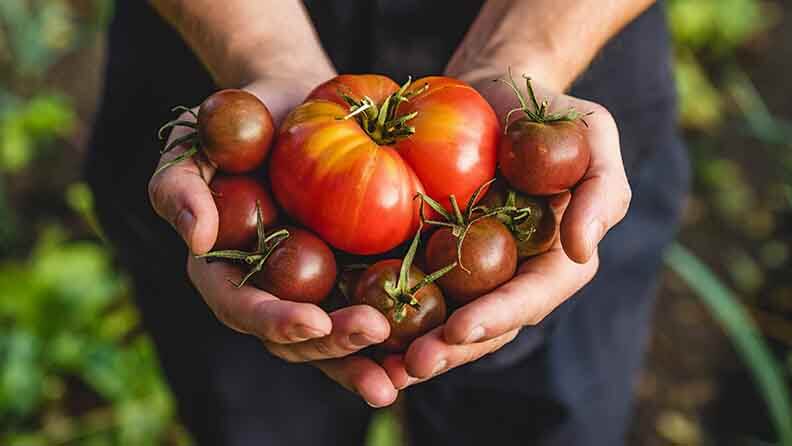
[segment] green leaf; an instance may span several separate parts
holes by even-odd
[[[0,356],[0,364],[4,364],[0,371],[0,415],[7,410],[18,416],[25,416],[30,414],[40,403],[42,396],[43,371],[37,362],[40,351],[40,346],[36,338],[29,332],[16,330],[11,332],[8,336],[3,336],[2,343],[4,347]]]

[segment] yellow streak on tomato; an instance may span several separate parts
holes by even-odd
[[[373,142],[366,138],[361,138],[358,136],[354,136],[336,140],[330,145],[324,145],[324,148],[316,160],[316,175],[322,177],[329,175],[353,174],[355,165],[360,162],[362,157],[369,156],[377,150]],[[369,152],[362,154],[359,151]]]
[[[293,127],[293,126],[310,122],[314,124],[336,120],[336,118],[345,116],[348,112],[344,108],[337,104],[332,102],[321,100],[314,100],[302,104],[293,110],[287,117],[282,127],[285,129]]]
[[[419,136],[422,142],[437,142],[444,143],[448,141],[449,137],[449,131],[453,129],[457,134],[462,129],[476,128],[475,122],[468,125],[461,125],[460,120],[462,119],[460,114],[456,108],[450,106],[439,104],[432,104],[419,111],[418,116],[409,123],[416,127],[416,135]]]

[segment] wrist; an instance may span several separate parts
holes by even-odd
[[[300,73],[291,75],[286,72],[279,72],[274,74],[259,72],[264,73],[242,88],[253,93],[266,104],[275,121],[278,125],[288,113],[305,100],[308,94],[321,83],[334,76],[335,72],[322,73],[323,77],[319,78],[317,71],[310,76]]]
[[[510,47],[506,46],[499,48],[497,55],[491,55],[484,60],[474,57],[462,63],[454,63],[459,61],[453,59],[447,70],[447,74],[477,86],[483,85],[487,82],[507,76],[509,69],[516,78],[526,74],[538,84],[551,91],[561,93],[567,89],[575,79],[578,71],[571,60],[563,56],[562,52],[548,44],[522,44]]]
[[[249,36],[242,38],[236,38],[227,43],[225,53],[229,62],[224,73],[216,76],[218,83],[225,87],[241,87],[264,79],[288,81],[294,87],[307,86],[308,90],[336,75],[331,62],[320,48],[316,49],[307,47],[297,48],[272,48],[265,36],[255,37]],[[305,69],[310,66],[310,70]]]

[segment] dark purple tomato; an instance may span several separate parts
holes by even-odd
[[[389,322],[391,327],[390,336],[382,345],[387,350],[395,352],[405,351],[411,342],[444,322],[446,315],[446,307],[443,295],[439,287],[433,283],[429,283],[421,288],[412,296],[419,305],[418,310],[408,304],[400,304],[386,290],[387,283],[394,287],[398,281],[402,260],[396,259],[390,259],[378,262],[366,269],[357,282],[352,298],[352,304],[366,304],[374,307],[384,314]],[[424,273],[414,266],[409,269],[409,287],[413,287],[425,277]],[[404,313],[401,317],[397,314],[401,308]]]
[[[269,152],[275,130],[272,116],[264,103],[253,94],[244,90],[226,89],[217,92],[208,97],[201,105],[198,112],[198,132],[201,148],[206,156],[219,170],[229,173],[242,173],[249,172],[261,165]]]
[[[507,181],[514,189],[529,195],[553,195],[572,188],[580,181],[589,167],[590,153],[584,118],[590,113],[581,113],[572,108],[562,112],[549,112],[549,101],[545,98],[540,104],[532,87],[530,78],[524,75],[528,99],[517,85],[509,72],[509,78],[501,80],[511,87],[521,105],[507,115],[507,121],[514,112],[522,112],[519,118],[506,122],[505,135],[500,142],[498,152],[498,162],[501,172]]]
[[[509,230],[496,217],[488,217],[475,222],[470,226],[461,246],[461,263],[464,268],[458,266],[436,281],[448,298],[460,304],[469,302],[493,290],[513,277],[517,266],[517,250],[514,238]],[[457,237],[450,228],[442,227],[431,235],[425,250],[427,270],[436,270],[457,261]]]
[[[239,250],[246,249],[255,243],[257,236],[257,226],[256,203],[260,205],[263,227],[268,230],[277,222],[278,213],[270,194],[262,183],[250,176],[234,176],[218,175],[212,181],[210,185],[218,212],[219,221],[218,236],[213,249],[218,250],[234,249]]]
[[[590,151],[583,123],[576,121],[561,121],[549,123],[537,123],[523,118],[510,124],[506,136],[501,139],[499,150],[499,163],[501,172],[512,187],[523,193],[531,195],[550,195],[559,193],[574,187],[582,178],[589,167]]]
[[[326,243],[309,231],[293,227],[286,227],[290,235],[274,248],[261,269],[250,278],[253,285],[260,289],[268,292],[281,299],[285,300],[318,304],[324,300],[333,289],[337,274],[337,267],[334,255]]]

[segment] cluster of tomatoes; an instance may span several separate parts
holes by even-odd
[[[176,126],[190,127],[192,132],[171,141],[165,150],[181,145],[190,148],[163,168],[195,155],[203,157],[220,171],[210,184],[219,214],[219,231],[214,250],[200,257],[234,262],[246,271],[238,286],[249,283],[282,299],[321,304],[331,295],[343,295],[348,304],[369,304],[385,314],[391,325],[391,335],[381,346],[392,351],[404,351],[412,340],[444,322],[449,308],[472,301],[513,278],[519,260],[548,251],[558,238],[558,221],[548,203],[549,197],[575,186],[590,164],[583,118],[577,112],[550,113],[546,102],[538,103],[528,80],[529,104],[511,78],[504,81],[512,87],[521,105],[506,120],[503,130],[492,108],[474,88],[449,77],[426,77],[400,86],[381,75],[341,75],[318,86],[301,105],[293,109],[276,132],[269,110],[255,95],[241,90],[222,90],[208,97],[194,113],[195,120],[178,120],[167,123],[160,132]],[[395,252],[410,241],[404,257],[380,259]]]

